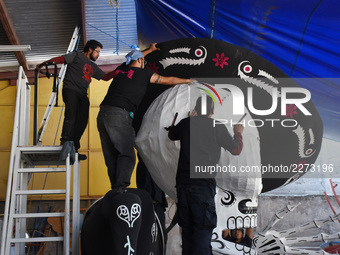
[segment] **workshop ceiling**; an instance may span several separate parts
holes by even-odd
[[[6,52],[0,50],[0,69],[1,79],[6,79],[6,72],[17,72],[19,65],[23,66],[27,70],[33,70],[37,64],[56,56],[65,54],[76,26],[80,26],[81,30],[81,35],[78,48],[82,51],[85,40],[95,39],[101,42],[104,46],[101,56],[98,61],[98,64],[114,64],[122,61],[122,53],[119,57],[118,51],[125,54],[130,49],[129,46],[137,43],[136,19],[135,11],[134,0],[127,0],[112,7],[112,1],[92,0],[60,0],[56,1],[36,0],[0,0],[0,45],[30,45],[32,50],[28,51]],[[111,55],[111,56],[105,59],[105,55]]]

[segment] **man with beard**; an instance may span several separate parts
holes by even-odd
[[[65,105],[65,115],[61,138],[61,144],[63,148],[60,155],[60,160],[65,160],[68,153],[71,153],[71,162],[75,151],[77,152],[80,147],[80,140],[87,126],[89,113],[89,100],[87,95],[87,91],[92,77],[98,80],[101,79],[107,81],[113,78],[113,71],[107,74],[103,71],[94,63],[98,58],[103,45],[99,42],[95,40],[91,40],[86,43],[83,53],[75,51],[68,54],[53,58],[49,60],[37,65],[38,71],[46,62],[53,62],[57,64],[68,64],[64,80],[62,94]],[[87,159],[86,155],[79,154],[79,160],[85,160]]]

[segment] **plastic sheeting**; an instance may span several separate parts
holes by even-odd
[[[340,85],[340,36],[340,17],[338,13],[340,2],[335,0],[305,0],[295,1],[287,0],[283,1],[273,0],[239,0],[235,1],[219,0],[204,1],[174,0],[136,0],[137,25],[140,48],[146,47],[152,42],[162,42],[175,39],[193,37],[213,38],[225,41],[247,49],[267,59],[293,78],[317,78],[310,82],[299,85],[308,89],[312,95],[312,99],[320,114],[324,124],[324,137],[333,140],[340,141],[340,135],[338,131],[340,124]]]

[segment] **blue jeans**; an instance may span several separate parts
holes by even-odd
[[[100,136],[106,166],[107,166],[112,189],[123,186],[125,187],[130,185],[130,180],[135,164],[136,158],[134,148],[135,133],[132,124],[132,119],[127,111],[118,107],[110,106],[104,106],[100,111],[97,118],[97,125]]]
[[[214,197],[216,193],[215,189],[211,185],[203,186],[190,185],[184,186],[177,187],[178,207],[178,222],[182,229],[182,255],[208,255],[212,254],[211,242],[213,229],[216,227],[217,219]]]

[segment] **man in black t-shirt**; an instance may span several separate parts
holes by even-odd
[[[205,167],[214,166],[219,162],[222,147],[230,152],[234,155],[239,155],[243,147],[242,138],[243,126],[239,124],[234,125],[234,137],[231,137],[225,125],[214,125],[211,117],[214,112],[214,105],[211,98],[207,96],[206,109],[207,115],[202,115],[201,111],[202,107],[202,99],[200,96],[197,100],[194,112],[191,117],[183,119],[175,126],[170,128],[168,135],[171,140],[180,140],[181,145],[176,178],[176,185],[178,204],[177,203],[178,222],[182,229],[182,255],[208,255],[212,254],[211,239],[213,230],[216,226],[217,220],[214,197],[216,193],[216,180],[210,177],[204,176],[197,178],[192,178],[191,174],[195,173],[195,166]]]
[[[134,50],[125,56],[127,61],[118,67],[114,72],[114,78],[103,101],[100,106],[100,111],[97,118],[97,125],[100,136],[106,166],[107,166],[112,189],[117,189],[118,192],[124,192],[125,188],[130,185],[130,179],[136,162],[134,147],[135,132],[132,126],[132,121],[138,107],[145,94],[148,85],[151,83],[167,85],[175,85],[183,83],[190,84],[190,79],[184,79],[176,77],[164,77],[148,69],[144,69],[146,62],[144,58],[146,55],[158,49],[154,42],[148,49],[142,52],[138,50]]]
[[[75,51],[62,56],[56,57],[37,65],[38,71],[46,62],[53,62],[57,64],[68,64],[63,83],[63,87],[62,94],[65,105],[65,115],[61,138],[61,144],[64,146],[60,156],[61,161],[66,159],[68,153],[71,153],[71,162],[73,157],[71,149],[77,152],[80,147],[80,140],[87,126],[89,114],[89,101],[87,93],[92,77],[99,80],[109,81],[113,76],[113,72],[107,74],[103,71],[94,63],[98,58],[103,45],[99,42],[95,40],[89,40],[86,44],[83,53]],[[83,154],[79,154],[79,160],[85,160],[87,157]]]

